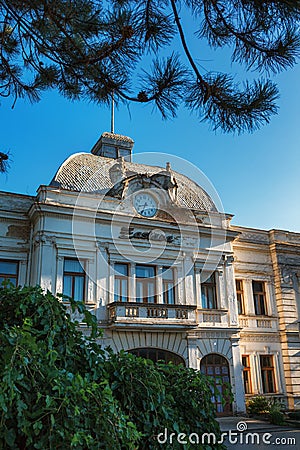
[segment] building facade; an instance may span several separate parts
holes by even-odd
[[[245,412],[245,399],[257,394],[278,398],[290,409],[300,408],[300,351],[299,324],[300,234],[277,230],[266,231],[230,225],[232,216],[219,211],[215,203],[203,188],[184,175],[174,171],[168,162],[165,168],[130,162],[133,142],[127,137],[105,132],[90,153],[74,154],[63,163],[49,185],[40,185],[36,197],[0,192],[0,282],[7,278],[15,285],[38,285],[54,294],[61,293],[83,301],[96,316],[100,327],[104,331],[101,343],[118,351],[122,349],[155,360],[162,359],[192,367],[214,377],[221,394],[227,381],[231,384],[234,401],[224,405],[216,395],[214,399],[219,415]]]

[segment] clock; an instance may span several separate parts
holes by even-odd
[[[155,199],[149,194],[140,192],[135,195],[133,203],[136,210],[141,216],[146,217],[153,217],[156,215],[157,211],[157,203]]]

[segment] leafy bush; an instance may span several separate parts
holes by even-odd
[[[256,396],[247,401],[247,412],[251,415],[256,415],[265,414],[269,413],[270,407],[270,403],[268,399],[266,397],[262,396]]]
[[[119,449],[124,448],[133,449],[140,436],[135,427],[123,413],[118,403],[114,398],[107,379],[103,375],[104,353],[94,341],[96,336],[95,321],[81,305],[77,305],[70,300],[73,308],[78,307],[93,331],[89,338],[84,338],[62,304],[48,292],[45,296],[39,288],[28,288],[0,289],[0,401],[1,413],[0,448],[27,449],[52,449],[63,448],[89,449],[110,448]]]
[[[15,449],[56,449],[60,448],[89,449],[155,449],[162,448],[156,437],[166,429],[171,433],[198,433],[215,433],[217,441],[220,434],[218,423],[214,420],[214,408],[211,402],[212,388],[207,379],[197,371],[179,366],[160,364],[156,365],[150,361],[122,352],[118,354],[102,350],[97,343],[97,321],[82,304],[69,299],[72,311],[71,316],[65,306],[49,293],[44,294],[40,288],[27,287],[22,288],[0,289],[0,448]],[[71,318],[73,313],[79,314],[90,332],[86,337]],[[171,444],[163,445],[165,449],[184,448],[175,441]],[[194,444],[187,443],[184,449],[195,448]],[[222,449],[222,445],[215,443],[213,449]],[[202,445],[202,449],[211,449],[211,445]]]
[[[275,399],[273,403],[270,404],[269,413],[269,419],[270,423],[277,425],[283,425],[284,423],[284,415],[282,411],[283,406],[282,405],[280,402]]]
[[[220,435],[219,425],[215,418],[214,406],[211,401],[213,386],[208,382],[208,378],[194,369],[162,363],[155,364],[151,361],[128,354],[124,352],[117,354],[111,353],[105,365],[114,395],[122,406],[124,412],[136,426],[138,431],[145,437],[138,448],[145,449],[161,449],[162,445],[157,441],[157,436],[167,430],[168,438],[172,432],[176,436],[180,433],[184,433],[188,437],[191,433],[195,433],[201,438],[202,433],[214,433],[218,442]],[[182,448],[182,444],[177,443],[176,437],[171,444],[168,439],[163,449],[176,449]],[[213,448],[218,449],[224,448],[216,442]],[[196,448],[188,442],[185,448]],[[200,448],[212,448],[204,446]]]

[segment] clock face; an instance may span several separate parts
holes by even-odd
[[[134,206],[137,212],[141,215],[145,217],[154,217],[157,212],[157,204],[155,200],[152,196],[147,193],[139,193],[135,195],[134,200]]]

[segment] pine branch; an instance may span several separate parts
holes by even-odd
[[[275,84],[269,81],[255,81],[251,86],[247,81],[243,91],[239,91],[239,86],[234,83],[232,77],[222,74],[217,74],[209,73],[205,77],[207,83],[210,87],[209,96],[200,83],[196,83],[191,86],[189,95],[186,100],[187,106],[192,110],[197,112],[201,120],[211,123],[214,131],[220,129],[224,132],[234,132],[241,133],[245,131],[252,132],[259,128],[260,126],[269,122],[270,116],[277,113],[276,101],[278,98],[278,90]]]

